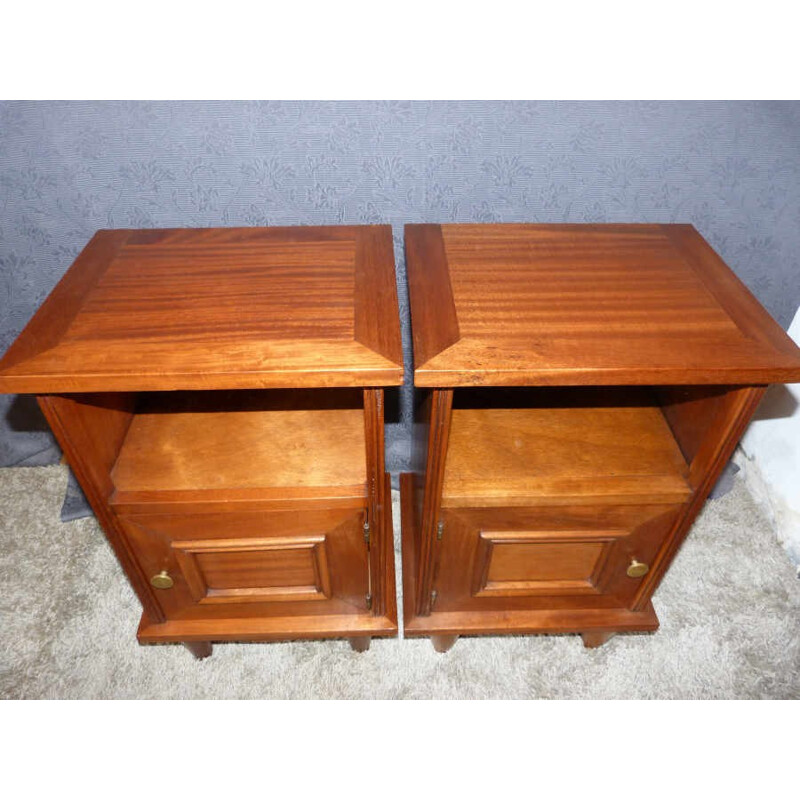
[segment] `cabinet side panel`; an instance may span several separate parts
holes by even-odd
[[[370,528],[369,559],[372,611],[375,616],[385,615],[387,593],[394,590],[394,586],[387,586],[387,560],[394,557],[390,541],[387,541],[385,521],[387,513],[387,503],[391,502],[390,495],[386,495],[385,470],[384,402],[384,393],[382,389],[364,389],[364,407],[369,515]]]
[[[726,412],[736,394],[729,387],[703,386],[675,386],[673,387],[656,387],[654,391],[664,416],[687,462],[691,466],[690,477],[696,480],[698,473],[703,473],[708,466],[708,447],[704,447],[704,442],[711,440],[718,441],[720,434],[720,425],[724,426]],[[694,481],[693,488],[698,485]],[[702,458],[703,451],[706,457]]]
[[[448,443],[453,399],[453,389],[437,389],[432,392],[430,403],[430,413],[427,429],[427,444],[424,475],[415,477],[415,494],[422,490],[421,512],[418,537],[416,542],[417,562],[417,589],[416,608],[419,615],[428,615],[431,610],[431,594],[435,572],[437,533]]]
[[[690,465],[690,482],[695,491],[654,560],[651,570],[643,581],[631,607],[635,612],[644,609],[663,577],[736,446],[766,390],[766,386],[751,386],[731,389],[705,408],[704,426],[694,419],[689,423],[689,415],[695,416],[699,414],[699,405],[684,412],[674,409],[664,414],[671,423],[669,413],[684,426],[683,434],[675,432],[681,447],[690,447],[694,453]],[[688,430],[695,431],[690,437]],[[685,442],[679,440],[682,434]]]
[[[146,576],[141,571],[134,557],[128,541],[108,503],[112,488],[110,473],[133,416],[135,398],[134,394],[113,393],[69,396],[55,395],[42,395],[37,398],[39,405],[63,451],[68,463],[85,494],[109,542],[150,619],[157,623],[164,620],[163,614],[153,594]]]

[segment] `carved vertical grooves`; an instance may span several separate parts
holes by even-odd
[[[449,435],[453,395],[453,389],[435,389],[432,396],[424,497],[417,563],[418,567],[418,579],[417,614],[425,616],[431,613],[431,593],[434,567],[433,554],[436,538],[436,530],[441,503],[441,496]]]
[[[729,416],[723,436],[720,437],[718,449],[703,479],[686,508],[684,514],[680,515],[655,560],[648,576],[643,581],[630,609],[638,612],[645,608],[667,570],[724,467],[730,458],[751,417],[766,391],[765,385],[740,389],[731,409],[726,412]]]

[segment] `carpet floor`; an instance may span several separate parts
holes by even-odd
[[[800,698],[800,585],[793,567],[740,478],[727,496],[709,502],[653,601],[662,623],[656,634],[617,636],[598,650],[585,650],[579,636],[489,637],[461,638],[447,655],[436,654],[428,640],[374,640],[368,653],[355,654],[346,641],[214,645],[214,656],[198,663],[182,646],[139,646],[134,639],[141,609],[93,518],[61,524],[58,514],[67,481],[66,467],[0,469],[0,624],[3,645],[0,654],[0,695],[4,698],[754,698]],[[395,504],[396,539],[399,543],[398,511]]]

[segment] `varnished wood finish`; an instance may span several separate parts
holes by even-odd
[[[641,609],[655,591],[725,466],[731,457],[750,420],[767,388],[755,386],[731,390],[724,405],[713,417],[713,421],[692,463],[693,482],[698,486],[690,501],[666,538],[652,565],[650,572],[642,582],[632,608]]]
[[[457,343],[460,337],[457,313],[454,303],[442,233],[440,225],[426,225],[405,226],[405,246],[407,264],[414,266],[408,270],[409,290],[414,302],[411,310],[415,368],[420,368],[436,355]]]
[[[404,603],[404,636],[411,637],[441,635],[495,635],[499,634],[582,633],[597,630],[611,630],[621,632],[655,631],[659,624],[651,603],[646,604],[642,611],[633,611],[623,608],[581,607],[549,608],[526,608],[495,610],[439,611],[436,606],[429,615],[418,615],[412,604]],[[411,512],[414,488],[414,476],[406,472],[400,476],[403,574],[403,597],[415,597],[417,559],[415,549],[414,516]]]
[[[431,595],[436,561],[435,553],[438,541],[438,526],[449,434],[453,394],[451,390],[435,390],[432,395],[428,425],[428,433],[427,458],[425,470],[425,483],[422,488],[421,519],[418,541],[418,550],[419,554],[417,584],[417,594],[409,596],[415,598],[417,611],[420,615],[430,613],[432,599]]]
[[[92,508],[145,611],[153,621],[160,622],[165,619],[149,582],[149,576],[143,572],[122,526],[108,504],[108,500],[113,487],[109,473],[133,417],[134,398],[126,394],[68,396],[39,396],[39,405],[59,444],[70,467]]]
[[[800,356],[791,341],[691,226],[659,225],[407,225],[405,233],[415,357],[415,385],[432,387],[522,385],[569,385],[749,383],[792,381],[800,368]],[[442,307],[447,322],[434,320]]]
[[[393,556],[386,564],[385,583],[390,590],[384,601],[386,614],[376,615],[371,612],[348,609],[346,613],[319,613],[319,605],[295,604],[296,614],[250,615],[243,613],[233,617],[218,613],[213,609],[210,614],[188,614],[179,619],[168,619],[157,624],[145,611],[142,616],[137,635],[141,643],[201,641],[253,641],[260,642],[283,641],[312,638],[316,639],[395,636],[397,632],[397,610],[396,606],[394,561]],[[391,543],[392,513],[390,503],[384,514],[385,535]],[[384,490],[387,494],[390,490],[388,473],[384,480]]]
[[[338,639],[356,636],[387,637],[397,635],[397,621],[386,617],[346,615],[278,617],[244,617],[224,619],[169,620],[160,624],[153,624],[146,615],[142,617],[137,634],[138,641],[143,644],[166,642],[212,641],[259,642],[290,641],[308,639]]]
[[[348,637],[360,647],[372,636],[394,635],[397,630],[390,497],[384,462],[383,386],[402,382],[402,363],[391,228],[364,227],[121,231],[98,232],[0,363],[0,390],[34,392],[143,606],[140,642],[185,642],[198,658],[211,654],[210,642]]]
[[[631,225],[428,225],[406,227],[406,241],[415,359],[415,382],[423,396],[415,429],[415,475],[401,478],[405,635],[580,632],[587,647],[598,646],[616,632],[656,630],[652,596],[746,426],[768,382],[800,380],[800,352],[691,226]]]
[[[143,514],[118,518],[147,577],[166,571],[175,583],[167,590],[156,590],[155,595],[166,619],[176,620],[210,618],[367,614],[368,556],[362,533],[366,510],[308,511],[300,507],[290,512],[240,512],[233,509],[221,514],[194,514],[182,509],[179,513],[153,515]]]
[[[356,227],[355,280],[355,302],[354,335],[355,341],[386,358],[391,363],[400,366],[402,371],[403,359],[394,264],[392,230],[390,225]],[[374,382],[375,386],[385,382]]]
[[[683,502],[691,492],[686,480],[687,465],[658,407],[643,404],[638,406],[612,407],[487,408],[455,409],[452,414],[449,448],[442,492],[443,506],[552,504],[559,497],[574,503],[578,497],[588,495],[594,503],[601,495],[622,502]]]
[[[184,645],[195,658],[199,660],[212,656],[212,644],[209,642],[198,641],[196,642],[184,642]]]
[[[368,511],[367,518],[370,527],[368,547],[370,578],[369,592],[373,613],[377,616],[385,614],[385,601],[388,593],[386,584],[387,568],[386,561],[388,557],[393,559],[392,534],[390,530],[386,536],[385,518],[386,507],[391,501],[386,489],[384,457],[384,415],[382,390],[364,390],[364,420],[366,432],[367,485],[368,489]]]
[[[560,608],[628,608],[637,595],[642,579],[629,578],[626,571],[632,560],[650,564],[654,561],[664,540],[684,505],[605,505],[599,497],[595,505],[580,504],[549,507],[487,507],[448,509],[442,511],[443,534],[437,555],[435,588],[437,592],[436,611],[491,611]]]
[[[98,232],[0,363],[0,392],[58,392],[400,385],[403,376],[391,231],[387,225],[319,228],[229,228]]]
[[[247,489],[249,497],[285,496],[285,490],[295,488],[306,497],[366,497],[366,477],[364,413],[360,408],[339,409],[262,411],[164,412],[158,409],[136,413],[112,473],[117,501],[148,498],[156,500],[159,492],[181,493],[187,499],[192,496],[201,498],[208,489],[221,494]]]

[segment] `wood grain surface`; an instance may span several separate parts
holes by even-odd
[[[278,490],[285,488],[335,490],[334,496],[366,497],[366,472],[363,410],[355,409],[322,409],[318,410],[250,411],[225,411],[202,413],[139,413],[134,418],[111,475],[118,495],[149,492],[192,491],[197,492],[248,489]]]
[[[402,358],[391,231],[389,226],[185,229],[97,232],[0,363],[0,391],[45,393],[54,392],[395,385],[402,383]]]
[[[762,383],[800,380],[800,351],[696,231],[688,225],[505,225],[408,225],[405,236],[415,360],[415,384],[419,386],[746,383]]]
[[[593,503],[604,497],[619,502],[682,502],[692,492],[686,480],[688,468],[666,422],[658,408],[645,406],[625,407],[522,408],[504,409],[491,408],[455,409],[452,413],[449,446],[442,493],[442,506],[552,504],[559,497],[573,503],[583,496]]]

